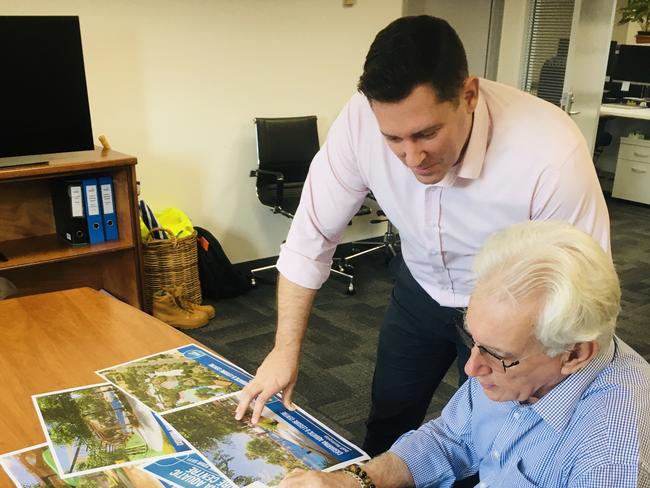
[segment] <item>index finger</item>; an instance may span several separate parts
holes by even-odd
[[[263,391],[258,394],[253,407],[253,411],[251,419],[252,424],[256,424],[258,422],[264,407],[266,403],[273,394],[272,392],[267,392]]]
[[[244,387],[240,393],[240,399],[235,414],[235,420],[241,420],[250,404],[258,395],[263,389],[260,387],[256,386],[254,381]]]

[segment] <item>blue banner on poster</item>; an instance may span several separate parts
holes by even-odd
[[[173,430],[169,428],[169,424],[164,420],[160,416],[154,412],[151,412],[154,418],[161,428],[167,440],[174,448],[176,452],[180,452],[191,451],[192,449],[185,441],[185,439]]]
[[[288,422],[292,426],[306,436],[333,456],[341,463],[353,460],[358,460],[364,453],[342,439],[334,435],[299,410],[291,411],[285,408],[280,400],[272,400],[267,402],[266,407]]]
[[[212,370],[221,376],[230,380],[242,387],[246,385],[253,377],[241,369],[211,354],[205,350],[193,345],[178,348],[178,351],[186,357],[195,361]]]
[[[236,486],[229,479],[219,472],[211,468],[201,457],[194,453],[190,454],[166,459],[144,466],[143,469],[160,479],[172,483],[176,486],[183,488],[231,488]]]

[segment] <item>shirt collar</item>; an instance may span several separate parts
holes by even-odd
[[[616,347],[614,338],[608,348],[595,357],[581,370],[568,376],[548,393],[535,403],[531,407],[542,419],[558,432],[564,430],[568,424],[582,396],[605,366],[613,360]]]
[[[474,117],[470,136],[467,147],[461,161],[456,167],[456,176],[468,179],[477,179],[480,175],[485,159],[491,131],[491,123],[488,108],[484,97],[479,90],[477,106],[474,112]]]

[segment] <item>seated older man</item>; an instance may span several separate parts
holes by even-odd
[[[532,222],[515,226],[492,237],[475,259],[476,285],[461,330],[472,353],[464,369],[470,377],[447,404],[440,417],[402,436],[386,453],[347,473],[293,472],[281,483],[280,487],[451,487],[455,481],[479,473],[481,487],[612,488],[650,487],[650,365],[614,334],[620,299],[619,282],[610,258],[590,236],[564,223]]]

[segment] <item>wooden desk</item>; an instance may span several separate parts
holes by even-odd
[[[0,301],[0,430],[0,454],[44,442],[45,438],[31,400],[30,395],[103,382],[93,371],[133,359],[190,343],[200,344],[183,333],[128,305],[89,288],[80,288]],[[14,485],[0,468],[0,487]]]

